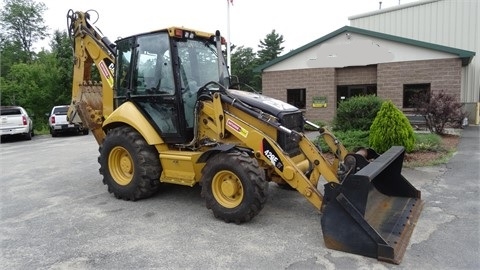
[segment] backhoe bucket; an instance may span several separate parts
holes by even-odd
[[[333,249],[375,258],[392,263],[400,264],[412,233],[423,207],[420,191],[414,188],[401,174],[405,149],[399,145],[390,149],[356,173],[347,177],[341,184],[333,183],[326,183],[323,202],[321,224],[326,247]]]

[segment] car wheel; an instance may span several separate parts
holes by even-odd
[[[32,134],[33,133],[29,132],[25,134],[24,133],[24,138],[27,140],[31,140],[32,138]]]

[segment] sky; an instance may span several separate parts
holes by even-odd
[[[50,34],[57,30],[67,30],[67,24],[66,15],[69,9],[76,11],[96,10],[100,16],[95,24],[112,42],[119,38],[172,26],[182,26],[207,32],[214,32],[219,29],[223,37],[230,37],[230,42],[237,46],[251,47],[254,51],[258,50],[259,43],[273,30],[278,34],[283,35],[285,48],[282,54],[289,52],[349,24],[348,17],[372,11],[379,10],[379,0],[295,0],[291,1],[257,0],[235,0],[228,6],[229,0],[136,0],[132,1],[102,0],[33,0],[45,4],[47,8],[44,14],[45,23],[49,28]],[[382,9],[411,2],[417,0],[382,0]],[[48,40],[35,44],[36,50],[43,48],[49,49]],[[230,31],[227,30],[228,21],[230,25]],[[91,20],[96,20],[94,15]]]

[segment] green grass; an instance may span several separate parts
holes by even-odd
[[[353,131],[335,131],[334,134],[340,141],[348,151],[353,152],[357,151],[359,148],[368,147],[368,140],[369,132],[367,131],[351,130]],[[329,152],[330,149],[328,147],[321,137],[316,137],[315,144],[319,145],[323,152]]]
[[[415,138],[415,142],[416,140],[414,147],[413,152],[424,151],[439,151],[443,150],[442,147],[442,139],[439,135],[431,133],[416,133],[414,134]]]
[[[35,127],[34,132],[37,135],[45,135],[50,134],[49,128],[48,125],[42,125]]]
[[[420,155],[425,152],[432,152],[436,154],[435,156],[429,159],[420,159],[408,161],[404,162],[405,167],[416,167],[433,166],[447,163],[456,151],[456,145],[448,145],[444,146],[442,140],[442,136],[435,134],[415,134],[416,138],[416,143],[414,151],[410,154],[413,156]]]
[[[413,151],[407,154],[413,156],[428,152],[436,153],[435,158],[431,159],[405,161],[404,163],[406,167],[432,166],[446,163],[452,157],[456,150],[456,148],[448,149],[443,146],[442,138],[439,134],[425,133],[415,133],[415,143]],[[368,141],[369,131],[363,131],[353,130],[345,132],[335,131],[334,134],[342,143],[349,152],[354,152],[361,147],[369,147]],[[326,153],[331,151],[321,137],[317,137],[314,141],[315,144],[319,145],[322,151]]]

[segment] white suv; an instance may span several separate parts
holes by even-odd
[[[59,106],[54,106],[49,116],[49,120],[50,134],[54,137],[61,133],[80,133],[86,136],[89,132],[88,128],[87,128],[82,125],[78,123],[69,123],[67,119],[67,113],[70,105],[61,105]]]

